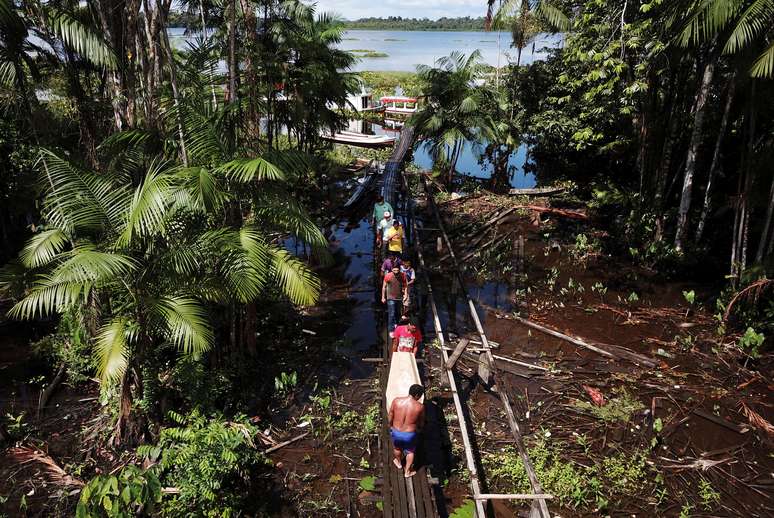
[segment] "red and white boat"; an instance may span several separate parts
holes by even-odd
[[[410,115],[416,112],[418,108],[418,102],[417,98],[402,96],[386,96],[380,98],[380,105],[384,107],[385,113]]]

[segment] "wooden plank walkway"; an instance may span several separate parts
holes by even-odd
[[[396,468],[392,461],[392,447],[385,405],[381,404],[382,425],[380,439],[383,476],[382,490],[383,504],[383,513],[386,518],[434,518],[438,516],[426,466],[423,463],[423,451],[427,449],[429,441],[424,435],[438,429],[430,423],[425,428],[415,462],[419,466],[416,475],[407,480],[403,475],[403,471]],[[382,181],[382,192],[385,199],[397,210],[398,193],[402,184],[401,173],[403,163],[414,142],[414,129],[406,126],[402,131],[399,141],[386,165]],[[391,347],[386,325],[381,325],[381,331],[383,348],[382,355],[383,360],[380,370],[380,384],[381,394],[385,393],[388,378]],[[375,276],[377,292],[381,289],[379,273],[380,264],[376,260],[375,267]]]

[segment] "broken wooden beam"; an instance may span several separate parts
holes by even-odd
[[[462,354],[465,350],[470,341],[468,339],[462,338],[458,343],[453,352],[445,364],[445,369],[452,369],[454,366],[457,360]]]
[[[310,432],[305,432],[305,433],[286,441],[279,443],[276,445],[271,447],[264,451],[264,454],[267,454],[273,452],[291,444],[307,436]]]

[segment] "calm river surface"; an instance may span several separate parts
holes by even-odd
[[[516,60],[516,50],[510,47],[511,39],[510,33],[483,32],[400,31],[351,30],[345,32],[344,39],[338,47],[345,50],[368,50],[388,54],[385,58],[361,58],[352,70],[357,71],[415,71],[417,65],[434,65],[436,60],[456,50],[467,54],[480,49],[484,63],[498,66],[498,35],[500,39],[500,67]],[[561,37],[541,33],[534,41],[534,53],[532,43],[522,51],[521,64],[527,64],[546,57],[545,48],[560,45]]]

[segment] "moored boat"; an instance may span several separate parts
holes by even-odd
[[[410,115],[416,112],[418,108],[418,102],[417,98],[402,96],[386,96],[380,98],[380,105],[384,107],[385,113]]]

